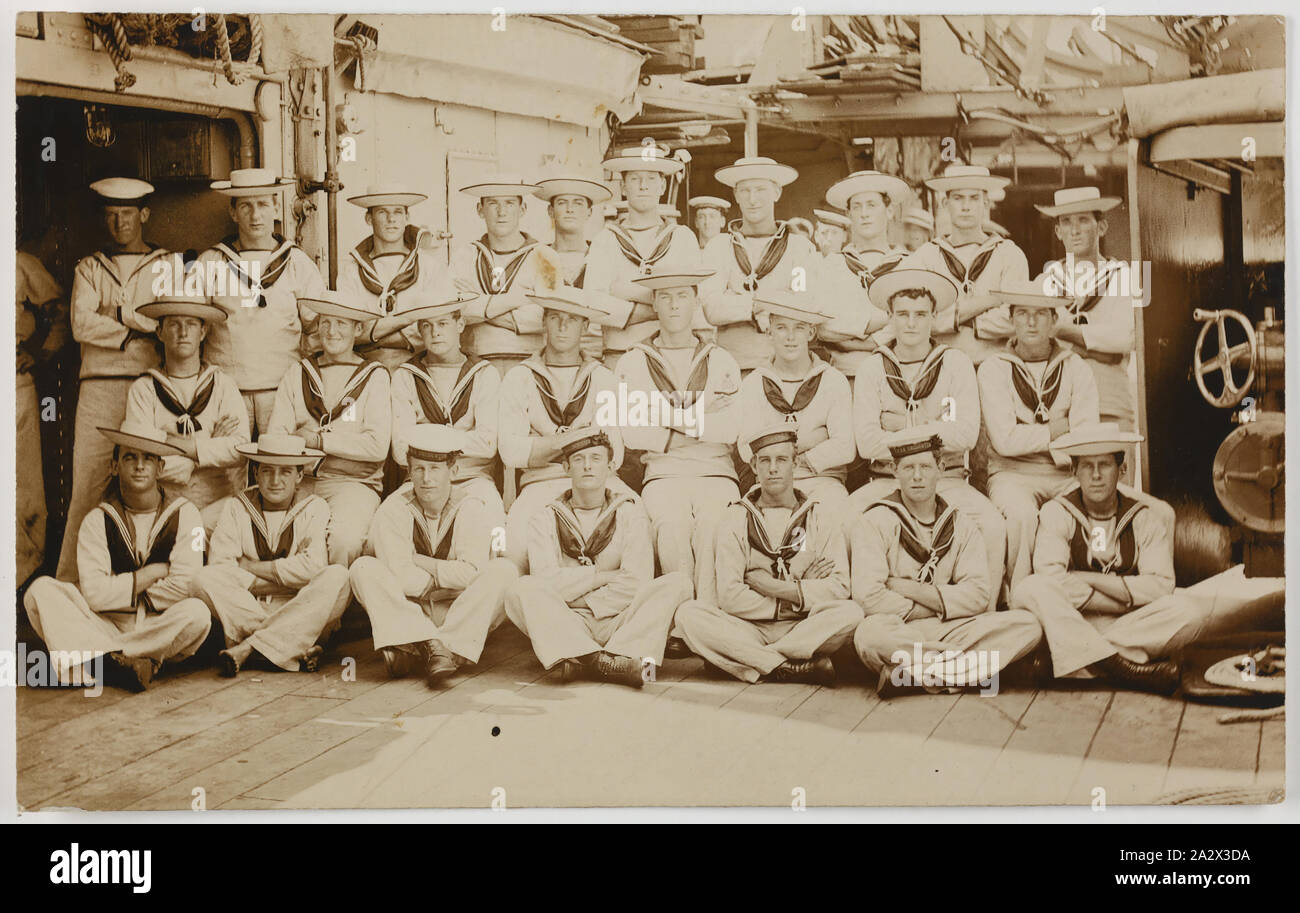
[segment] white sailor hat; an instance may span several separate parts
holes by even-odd
[[[425,320],[431,320],[458,313],[469,303],[477,299],[479,295],[475,293],[459,292],[455,298],[432,304],[422,305],[398,312],[392,317],[405,321],[407,326]]]
[[[100,199],[101,206],[143,206],[147,197],[156,191],[154,186],[142,180],[123,177],[110,177],[92,182],[89,187]]]
[[[616,155],[602,162],[602,168],[612,173],[643,171],[657,172],[666,176],[675,175],[683,171],[685,167],[683,163],[670,157],[668,151],[657,144],[649,143],[623,149]]]
[[[365,193],[347,198],[349,203],[365,209],[380,206],[399,206],[410,207],[418,204],[428,199],[426,194],[415,192],[403,186],[394,184],[385,185],[371,185],[367,187]]]
[[[1046,309],[1054,309],[1067,306],[1072,302],[1071,298],[1052,295],[1045,292],[1046,282],[1025,281],[1011,283],[1003,288],[990,291],[990,296],[1003,303],[1012,306]]]
[[[428,423],[419,423],[410,430],[407,439],[407,463],[414,459],[432,462],[446,462],[464,452],[468,442],[466,433],[449,425]]]
[[[856,195],[865,192],[876,192],[889,197],[891,201],[901,199],[909,189],[906,182],[895,176],[872,170],[857,171],[832,185],[826,192],[825,198],[830,205],[839,209],[848,210],[851,199]]]
[[[920,207],[911,207],[904,211],[902,222],[906,225],[912,225],[920,227],[930,232],[934,231],[934,220],[932,214]]]
[[[755,455],[764,448],[777,444],[788,443],[797,445],[798,433],[798,420],[792,420],[779,423],[770,424],[757,429],[747,436],[744,441],[745,446],[751,455]]]
[[[564,445],[559,451],[561,460],[565,460],[577,452],[595,447],[604,447],[608,454],[612,454],[613,450],[611,441],[605,431],[596,426],[591,426],[591,433],[575,439]]]
[[[717,209],[725,214],[731,207],[732,203],[721,198],[712,196],[703,195],[692,197],[688,200],[688,207],[693,210],[700,209]]]
[[[631,279],[637,284],[651,291],[666,288],[695,287],[715,274],[715,270],[677,264],[668,264],[660,263],[655,266],[649,274]]]
[[[768,157],[757,156],[739,158],[731,165],[722,167],[715,171],[714,176],[720,183],[734,188],[740,181],[750,179],[763,179],[771,181],[781,187],[788,185],[797,179],[799,173],[792,167],[781,164]]]
[[[97,430],[117,446],[158,456],[184,455],[184,449],[167,442],[165,431],[149,424],[127,419],[121,424],[120,428],[98,427]]]
[[[552,289],[543,289],[530,293],[526,293],[526,297],[546,310],[560,311],[599,322],[609,318],[609,312],[593,306],[586,301],[583,290],[565,285]]]
[[[1054,218],[1064,215],[1085,212],[1104,213],[1118,206],[1122,201],[1117,197],[1103,197],[1097,187],[1086,186],[1073,188],[1064,188],[1054,192],[1054,205],[1048,206],[1035,204],[1035,208],[1045,217]]]
[[[585,197],[592,206],[612,198],[612,191],[604,184],[596,181],[578,177],[553,177],[537,181],[537,188],[533,192],[534,196],[549,202],[556,196],[567,195],[575,195]]]
[[[675,205],[666,203],[661,203],[658,208],[658,213],[661,217],[669,219],[680,220],[680,209]]]
[[[162,318],[170,316],[188,316],[198,318],[208,324],[224,322],[228,316],[227,311],[218,305],[210,303],[206,298],[181,296],[159,296],[152,301],[137,308],[136,313],[161,323]]]
[[[301,436],[288,434],[262,432],[256,442],[236,444],[235,450],[250,462],[268,465],[287,465],[306,466],[322,459],[325,455],[322,451],[305,447],[305,441]]]
[[[891,435],[892,441],[888,446],[892,459],[896,461],[917,453],[932,452],[936,455],[936,460],[943,449],[943,440],[939,435],[927,429],[910,429],[895,435]]]
[[[954,305],[958,295],[958,290],[952,280],[942,274],[927,269],[909,268],[896,268],[875,279],[868,287],[868,294],[873,304],[882,309],[889,310],[889,300],[898,292],[911,289],[926,289],[934,299],[936,313]]]
[[[367,309],[344,304],[339,293],[334,291],[326,290],[316,296],[310,297],[299,297],[297,301],[319,316],[327,316],[350,319],[359,322],[364,322],[377,319],[382,315],[378,313]]]
[[[774,289],[766,292],[757,292],[754,297],[755,306],[762,306],[772,315],[785,317],[816,326],[833,319],[832,315],[826,314],[812,309],[805,293]]]
[[[957,164],[950,164],[941,175],[925,181],[926,185],[935,191],[944,192],[961,189],[974,189],[987,191],[1000,190],[1010,183],[1010,178],[991,175],[988,168],[980,166]]]
[[[228,196],[237,197],[271,194],[295,183],[293,179],[276,177],[274,171],[268,168],[233,169],[228,180],[213,181],[210,185],[211,189]]]
[[[1051,445],[1051,449],[1075,457],[1126,452],[1129,445],[1142,442],[1144,438],[1140,433],[1121,430],[1118,424],[1112,422],[1100,423],[1085,424],[1071,430],[1057,438]]]
[[[848,217],[842,213],[819,209],[814,209],[813,214],[818,222],[823,223],[847,230],[850,226],[850,221]]]
[[[982,224],[982,230],[987,234],[996,235],[1003,238],[1009,238],[1010,234],[1009,230],[1000,224],[992,220],[985,220]]]
[[[522,197],[533,194],[537,190],[537,185],[525,182],[518,173],[502,173],[490,177],[486,180],[460,188],[459,192],[480,198],[517,196]]]

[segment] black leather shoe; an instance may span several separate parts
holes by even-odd
[[[127,657],[119,651],[104,654],[104,675],[108,684],[137,693],[146,691],[157,669],[154,660],[146,657]]]
[[[1090,670],[1100,674],[1109,680],[1128,686],[1132,689],[1167,695],[1173,694],[1178,689],[1180,678],[1180,671],[1176,663],[1168,660],[1145,663],[1135,663],[1115,654],[1091,665]]]
[[[594,666],[596,676],[602,680],[640,689],[644,682],[639,665],[631,658],[612,654],[602,651],[597,656]]]
[[[438,685],[441,680],[454,673],[458,666],[454,656],[441,641],[435,639],[420,643],[417,647],[425,679],[430,686]]]
[[[694,655],[683,639],[676,637],[669,637],[665,645],[664,656],[665,659],[681,659],[688,658]]]
[[[833,687],[837,680],[835,668],[829,657],[818,657],[810,660],[788,660],[771,671],[766,677],[767,682],[804,683]]]

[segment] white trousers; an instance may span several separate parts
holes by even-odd
[[[1004,572],[1007,536],[1006,522],[1001,511],[987,498],[962,478],[944,476],[937,483],[937,494],[962,513],[976,521],[985,544],[990,586],[989,611],[995,610],[998,604]],[[879,478],[868,483],[850,494],[848,517],[845,527],[846,538],[851,537],[851,524],[860,519],[872,503],[898,490],[898,480],[890,478]]]
[[[127,395],[132,379],[87,378],[80,381],[74,431],[73,454],[73,478],[66,523],[56,573],[58,579],[75,583],[78,579],[76,560],[78,534],[82,520],[99,502],[110,477],[113,445],[96,427],[119,428],[124,418]]]
[[[452,600],[413,598],[404,593],[396,575],[376,557],[362,556],[354,562],[349,573],[353,592],[370,618],[375,649],[412,644],[437,638],[454,653],[471,662],[479,660],[487,638],[505,619],[504,604],[505,595],[519,575],[513,563],[504,557],[488,563],[470,585]]]
[[[691,650],[713,665],[744,681],[753,683],[788,660],[805,660],[833,653],[845,644],[863,617],[861,607],[851,600],[835,601],[813,608],[805,618],[764,621],[752,621],[736,617],[713,605],[694,599],[679,608],[676,627]]]
[[[532,482],[523,488],[513,502],[507,515],[505,524],[506,546],[505,554],[515,563],[521,574],[526,574],[528,569],[527,549],[529,525],[533,515],[571,488],[571,483],[567,476],[563,477]],[[607,484],[608,489],[631,494],[631,489],[611,471]]]
[[[15,502],[16,582],[21,586],[44,562],[47,514],[43,481],[39,412],[36,389],[30,375],[21,374],[17,376],[15,391],[16,429],[16,475]]]
[[[740,497],[736,483],[727,477],[674,477],[659,479],[646,483],[642,492],[642,502],[650,519],[659,566],[663,573],[680,571],[693,581],[695,597],[709,602],[716,601],[716,580],[714,566],[714,541],[717,525],[727,505]]]
[[[250,428],[254,440],[268,425],[274,405],[277,389],[253,391],[241,391],[250,424]]]
[[[99,613],[91,609],[75,586],[49,577],[41,577],[34,581],[25,594],[24,603],[30,622],[56,661],[55,667],[61,681],[69,681],[69,668],[58,668],[59,653],[76,652],[84,657],[119,651],[127,657],[146,657],[160,663],[170,659],[184,659],[197,651],[209,633],[211,620],[208,609],[199,599],[189,598],[175,603],[160,613],[147,613],[137,627],[135,610]]]
[[[304,477],[300,490],[321,497],[329,504],[331,516],[327,530],[328,562],[347,568],[362,554],[372,518],[380,503],[379,495],[375,490],[358,481],[343,479],[322,480]]]
[[[1090,586],[1065,578],[1036,574],[1028,576],[1011,593],[1012,606],[1030,611],[1040,622],[1052,656],[1054,673],[1058,677],[1069,676],[1116,653],[1132,662],[1145,663],[1167,658],[1184,645],[1210,637],[1258,628],[1275,608],[1262,599],[1285,592],[1285,578],[1246,578],[1241,564],[1222,573],[1158,599],[1120,616],[1080,611],[1092,592]]]
[[[299,659],[315,644],[332,630],[343,613],[351,593],[347,569],[338,565],[328,565],[321,574],[291,597],[255,597],[248,589],[256,579],[254,575],[233,564],[204,566],[195,579],[193,590],[211,610],[213,616],[222,624],[227,647],[246,642],[277,666],[287,671],[297,671]]]
[[[946,621],[934,616],[908,621],[897,615],[881,614],[867,616],[858,626],[853,637],[855,650],[866,667],[875,675],[895,665],[894,651],[903,643],[941,642],[967,655],[954,659],[949,665],[949,671],[978,670],[991,676],[1033,650],[1042,634],[1038,621],[1027,611],[983,612],[978,615]],[[972,685],[969,676],[956,675],[950,682],[940,675],[944,685]]]
[[[601,650],[635,660],[639,665],[647,659],[661,666],[667,637],[678,607],[691,597],[691,580],[678,571],[650,580],[639,589],[626,609],[616,615],[598,619],[585,607],[571,607],[550,591],[536,578],[523,576],[509,590],[505,599],[505,612],[512,622],[530,639],[535,653],[544,668],[549,669],[562,660],[578,658]]]

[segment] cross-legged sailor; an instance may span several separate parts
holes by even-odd
[[[154,299],[153,284],[160,279],[173,279],[182,274],[179,258],[145,241],[142,233],[151,213],[147,202],[154,186],[142,181],[126,178],[107,178],[90,185],[101,207],[109,243],[77,263],[70,300],[72,336],[81,346],[80,377],[73,444],[72,483],[66,526],[57,567],[58,579],[77,581],[77,535],[83,518],[96,504],[109,480],[112,446],[106,438],[95,430],[98,426],[118,427],[125,416],[127,391],[134,380],[159,362],[152,335],[157,325],[136,311],[140,306]]]
[[[300,299],[319,298],[326,286],[314,261],[294,243],[274,232],[281,192],[294,181],[276,178],[268,168],[232,170],[229,180],[213,182],[212,189],[230,198],[229,212],[237,231],[200,255],[197,262],[209,300],[227,310],[228,320],[211,328],[207,341],[207,359],[234,379],[243,394],[251,424],[260,432],[267,429],[278,383],[304,351],[304,336],[314,331],[315,315],[300,304]]]
[[[645,680],[654,681],[654,667],[662,664],[665,645],[678,606],[691,597],[692,586],[687,575],[675,571],[656,578],[649,521],[638,497],[611,487],[613,447],[609,438],[600,431],[568,441],[559,453],[572,487],[532,516],[528,530],[529,575],[519,579],[506,597],[505,610],[512,622],[529,637],[538,659],[547,670],[563,662],[562,675],[566,681],[582,673],[639,688]]]
[[[855,379],[853,394],[853,423],[859,456],[868,463],[869,481],[850,495],[848,520],[853,523],[872,505],[898,489],[890,447],[921,433],[938,435],[943,442],[937,491],[949,503],[977,523],[984,540],[988,569],[990,610],[996,608],[1004,572],[1006,529],[1002,513],[968,482],[968,455],[979,437],[981,409],[976,373],[966,353],[933,340],[932,331],[934,315],[954,303],[958,290],[947,277],[930,271],[902,268],[876,279],[870,290],[890,312],[893,339],[869,357]]]
[[[846,643],[862,618],[861,608],[849,598],[849,564],[843,529],[837,513],[827,514],[826,505],[795,487],[796,431],[786,422],[761,429],[744,442],[758,484],[727,509],[719,525],[715,546],[717,604],[694,600],[679,608],[676,626],[689,648],[713,665],[744,681],[807,682],[832,686],[837,678],[830,655]]]
[[[503,598],[518,576],[515,565],[506,558],[490,559],[495,518],[474,490],[453,485],[460,453],[469,442],[467,434],[444,424],[422,424],[413,429],[405,451],[410,479],[384,501],[371,522],[369,543],[375,555],[359,557],[350,567],[351,588],[371,619],[375,648],[381,651],[390,675],[405,675],[413,663],[431,685],[456,671],[462,665],[479,661],[488,634],[504,620]]]
[[[877,688],[883,695],[985,684],[1006,666],[1033,650],[1042,634],[1033,615],[1023,611],[998,612],[989,609],[990,582],[982,535],[972,520],[937,494],[943,439],[922,429],[910,439],[897,440],[891,448],[899,489],[874,503],[855,527],[851,551],[853,596],[867,616],[854,632],[854,646],[861,660],[878,678]]]
[[[491,361],[503,377],[513,367],[542,348],[542,309],[525,296],[529,293],[546,293],[564,285],[564,264],[551,249],[519,228],[525,208],[525,197],[532,195],[538,185],[524,182],[518,175],[499,175],[483,182],[461,188],[460,192],[478,198],[477,211],[485,226],[485,235],[452,253],[450,268],[457,290],[479,296],[464,311],[467,327],[461,342],[464,353]]]
[[[743,158],[715,172],[715,179],[732,188],[742,218],[729,224],[727,231],[712,240],[703,251],[703,266],[716,272],[700,289],[704,316],[717,330],[717,342],[733,355],[745,373],[772,359],[771,341],[766,335],[767,313],[755,297],[792,290],[808,297],[807,310],[817,311],[822,258],[809,238],[790,234],[789,224],[775,219],[775,205],[784,187],[799,176],[796,170],[765,157]]]
[[[160,483],[169,494],[180,495],[200,510],[205,528],[210,531],[221,511],[221,501],[244,487],[237,479],[244,462],[235,447],[250,440],[249,419],[243,398],[233,379],[203,359],[203,344],[212,327],[226,320],[226,311],[200,297],[163,297],[140,308],[138,312],[158,322],[157,334],[164,346],[163,366],[152,369],[129,387],[126,412],[128,420],[163,430],[167,441],[181,450],[183,454],[163,456]]]
[[[986,167],[953,164],[940,176],[926,181],[927,187],[946,194],[945,206],[952,225],[952,233],[923,245],[908,257],[904,265],[939,272],[952,278],[960,291],[955,307],[937,315],[935,329],[938,340],[963,350],[977,367],[985,357],[1000,349],[1012,332],[1009,314],[1004,306],[990,295],[991,291],[1029,280],[1028,264],[1023,251],[1011,241],[985,232],[983,226],[987,211],[988,193],[1004,188],[1009,179],[991,175]]]
[[[267,431],[302,437],[309,447],[323,451],[326,457],[303,482],[303,494],[314,494],[326,500],[331,512],[328,547],[330,563],[348,567],[362,551],[366,529],[379,504],[384,463],[390,448],[392,409],[389,374],[379,362],[362,359],[353,346],[374,318],[374,313],[339,303],[337,293],[327,293],[303,303],[318,314],[318,335],[324,352],[301,359],[280,381]]]
[[[697,266],[700,258],[697,239],[689,229],[663,217],[659,205],[669,176],[683,171],[683,163],[661,155],[658,147],[653,145],[631,149],[602,163],[604,170],[620,176],[629,212],[620,220],[605,227],[593,241],[588,257],[585,289],[610,296],[618,303],[592,299],[591,304],[611,311],[615,318],[604,328],[605,366],[614,368],[619,358],[634,344],[653,337],[658,330],[651,291],[633,281],[652,272],[659,263],[671,263],[690,268]],[[701,313],[696,315],[696,329],[708,329]]]
[[[465,325],[462,313],[466,301],[452,300],[407,311],[405,317],[417,321],[423,352],[402,363],[392,374],[392,456],[399,466],[407,466],[407,446],[417,429],[429,426],[453,427],[464,433],[460,452],[455,462],[454,487],[479,499],[494,519],[492,527],[504,526],[505,510],[493,476],[493,466],[496,461],[500,376],[490,362],[461,352],[460,342]]]
[[[845,376],[809,350],[811,344],[828,315],[805,308],[808,298],[797,294],[772,292],[755,295],[756,304],[766,311],[769,321],[767,334],[772,340],[773,357],[750,373],[741,384],[740,399],[742,418],[738,450],[742,460],[749,463],[751,455],[745,442],[760,429],[783,421],[795,424],[797,432],[794,478],[796,486],[808,495],[823,502],[827,511],[841,509],[847,496],[845,481],[848,465],[855,456],[851,387]]]
[[[644,463],[643,504],[650,518],[659,565],[663,571],[681,571],[694,581],[699,598],[708,599],[713,590],[712,532],[723,509],[739,496],[731,453],[741,421],[739,366],[724,349],[696,335],[691,329],[698,309],[697,286],[710,274],[706,271],[667,264],[634,281],[652,292],[659,331],[655,337],[637,344],[618,361],[617,382],[632,396],[645,396],[653,405],[644,418],[620,423],[625,446]]]
[[[330,507],[322,498],[300,491],[303,468],[324,458],[323,452],[306,448],[302,437],[265,432],[255,444],[239,445],[239,451],[254,467],[257,484],[228,499],[210,541],[209,564],[198,572],[193,588],[223,627],[226,649],[220,653],[220,672],[234,677],[254,652],[284,671],[315,670],[322,649],[317,645],[336,625],[351,595],[347,567],[328,562],[326,543]]]
[[[829,203],[848,212],[850,231],[846,245],[827,257],[823,276],[829,293],[825,298],[825,307],[834,317],[819,333],[823,344],[831,351],[830,363],[852,380],[877,344],[871,336],[889,323],[886,303],[871,301],[869,287],[874,280],[897,267],[908,252],[890,245],[888,235],[891,207],[908,189],[906,183],[897,177],[874,171],[860,171],[832,185],[825,195]]]
[[[507,553],[522,570],[526,570],[528,528],[532,516],[569,487],[569,479],[559,457],[564,446],[591,433],[590,426],[599,424],[610,437],[615,470],[623,461],[623,443],[617,425],[617,382],[613,373],[596,359],[584,357],[579,347],[590,319],[601,319],[605,313],[583,304],[582,291],[564,287],[543,297],[534,295],[533,306],[544,308],[545,342],[542,350],[511,370],[502,380],[498,424],[498,448],[507,472],[521,470],[519,493],[509,510],[506,527]],[[618,491],[631,492],[617,476],[608,483]],[[597,414],[603,400],[607,406]]]
[[[76,665],[105,654],[103,673],[108,682],[135,691],[144,690],[165,660],[187,658],[200,648],[210,630],[211,620],[204,604],[190,597],[192,579],[202,566],[202,525],[197,509],[182,497],[167,494],[158,483],[162,457],[179,455],[181,450],[167,443],[163,432],[153,427],[126,422],[121,429],[97,429],[112,443],[111,479],[98,506],[85,515],[77,541],[78,585],[43,576],[32,582],[23,599],[31,625],[46,644],[59,682],[76,683]]]
[[[415,323],[402,321],[400,316],[407,310],[456,297],[450,273],[421,247],[421,239],[430,236],[430,231],[410,221],[410,208],[427,200],[427,195],[397,186],[372,186],[363,194],[347,198],[349,202],[365,210],[365,219],[372,233],[358,243],[342,261],[338,283],[340,301],[376,314],[380,318],[370,323],[356,347],[363,357],[381,362],[390,371],[413,356],[421,343]]]
[[[730,201],[717,197],[709,196],[698,196],[688,199],[688,206],[693,214],[692,221],[700,248],[705,248],[709,242],[724,231],[727,221],[727,214],[732,205]]]

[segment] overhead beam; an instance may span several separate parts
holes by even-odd
[[[1087,87],[1049,90],[1050,101],[1041,107],[1009,90],[987,90],[958,93],[917,93],[886,95],[845,95],[777,99],[782,111],[777,115],[766,114],[765,119],[807,121],[850,120],[880,123],[875,135],[906,135],[914,131],[911,124],[895,125],[895,121],[929,121],[937,123],[951,122],[957,117],[959,97],[967,110],[996,107],[1004,109],[1014,116],[1053,114],[1102,116],[1122,110],[1124,97],[1121,87]]]

